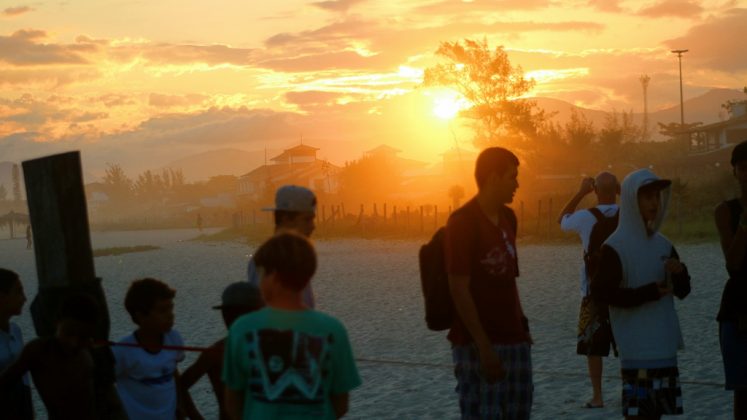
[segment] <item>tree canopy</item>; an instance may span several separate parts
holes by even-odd
[[[521,146],[524,141],[535,137],[539,127],[545,119],[544,111],[538,109],[535,102],[522,98],[534,87],[534,81],[525,79],[521,66],[513,66],[502,46],[490,49],[486,40],[480,41],[466,39],[462,42],[442,42],[435,54],[445,61],[425,70],[423,85],[450,87],[459,92],[473,106],[461,112],[461,116],[472,119],[475,132],[475,145],[480,148],[499,145]]]

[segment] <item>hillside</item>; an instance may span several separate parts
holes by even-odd
[[[176,160],[165,165],[159,170],[168,169],[181,169],[185,177],[188,182],[201,181],[217,175],[233,175],[240,176],[263,164],[265,160],[265,151],[248,151],[237,149],[218,149],[192,155]],[[273,157],[280,153],[278,150],[267,150],[266,154],[268,159]]]

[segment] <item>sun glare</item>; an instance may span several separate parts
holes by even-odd
[[[468,103],[462,96],[455,92],[451,91],[441,91],[433,94],[433,114],[438,118],[444,120],[450,120],[457,116],[460,111],[468,107]]]

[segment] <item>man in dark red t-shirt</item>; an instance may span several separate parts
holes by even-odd
[[[494,147],[483,151],[477,159],[475,173],[478,189],[478,194],[450,216],[446,229],[445,254],[450,288],[457,315],[447,337],[451,343],[462,419],[528,419],[531,411],[533,387],[530,348],[531,340],[519,298],[516,282],[518,263],[515,243],[516,231],[516,217],[506,204],[511,203],[518,184],[517,179],[519,161],[513,153],[504,148]]]

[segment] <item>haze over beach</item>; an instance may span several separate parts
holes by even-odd
[[[725,391],[716,317],[727,273],[713,218],[714,206],[740,193],[729,158],[735,145],[747,138],[747,0],[360,0],[196,1],[73,0],[64,2],[4,0],[0,3],[0,266],[20,273],[29,301],[17,319],[27,342],[36,336],[28,306],[49,271],[38,243],[69,244],[49,239],[55,223],[76,234],[86,224],[34,219],[43,203],[89,223],[96,273],[107,296],[113,340],[134,328],[121,303],[133,279],[155,276],[176,288],[176,326],[189,346],[207,346],[225,334],[219,313],[212,310],[227,283],[246,280],[248,259],[276,228],[271,211],[278,187],[292,183],[314,190],[314,239],[320,266],[313,284],[319,309],[341,319],[347,328],[364,385],[351,393],[350,418],[458,418],[459,412],[450,348],[444,334],[426,329],[417,252],[460,206],[476,194],[475,159],[483,148],[499,145],[515,152],[520,162],[511,206],[517,217],[518,288],[534,341],[534,418],[599,419],[620,417],[620,361],[611,357],[604,362],[604,408],[584,410],[591,389],[584,359],[575,354],[581,245],[577,235],[560,231],[558,215],[586,177],[608,170],[622,180],[629,172],[646,167],[671,182],[671,199],[662,231],[677,247],[692,276],[692,295],[678,305],[687,348],[680,357],[686,419],[730,418],[732,394]],[[79,203],[65,203],[53,182],[76,174],[61,171],[26,191],[23,162],[68,151],[80,151],[83,191]],[[218,408],[205,378],[191,392],[206,418],[218,418]],[[591,193],[577,202],[579,210],[596,204]],[[46,413],[36,392],[34,406],[41,417]]]
[[[163,1],[156,3],[81,0],[73,2],[3,2],[0,23],[0,161],[15,162],[63,150],[81,149],[87,173],[101,177],[107,162],[123,165],[131,176],[146,169],[155,170],[175,160],[216,149],[236,148],[251,152],[295,146],[301,139],[322,149],[320,156],[339,165],[382,143],[394,143],[406,157],[435,161],[452,143],[449,118],[455,106],[453,91],[419,88],[424,69],[434,63],[434,53],[441,42],[486,38],[490,46],[504,45],[513,64],[522,66],[527,76],[538,82],[527,96],[557,99],[591,110],[642,112],[641,74],[651,76],[648,99],[650,113],[679,105],[677,58],[669,50],[688,48],[683,58],[684,97],[691,100],[716,88],[733,90],[733,99],[740,97],[747,73],[745,2],[736,0],[566,1],[442,1],[402,1],[395,4],[361,0],[242,2]],[[717,122],[720,109],[714,104],[709,116],[685,114],[688,121]],[[466,148],[470,146],[470,132],[455,121],[450,124]],[[676,121],[676,109],[666,122]]]

